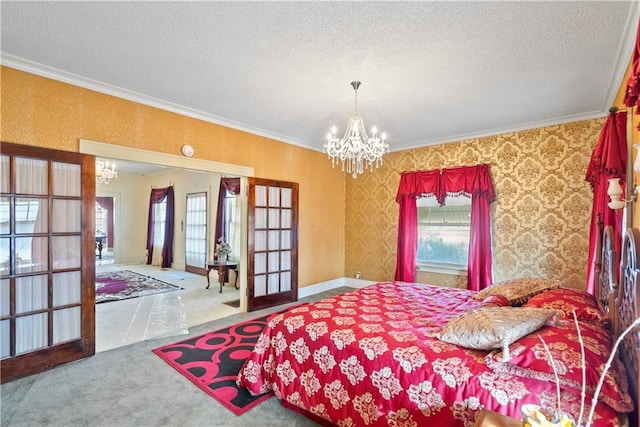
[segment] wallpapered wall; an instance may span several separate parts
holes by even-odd
[[[366,173],[355,179],[347,177],[346,188],[346,253],[345,276],[352,277],[359,271],[363,279],[379,281],[392,279],[395,273],[398,214],[398,207],[395,198],[401,171],[425,170],[483,163],[489,164],[497,196],[492,208],[494,282],[516,277],[542,277],[563,279],[570,287],[585,288],[592,195],[590,186],[584,179],[588,164],[604,122],[604,118],[559,125],[391,153],[385,156],[383,166],[372,173]],[[426,277],[430,283],[466,287],[466,279],[453,276],[431,274]]]
[[[323,153],[192,118],[6,67],[0,65],[0,141],[78,152],[79,138],[155,152],[179,155],[182,144],[191,144],[195,150],[194,159],[201,159],[254,168],[254,177],[299,182],[299,252],[298,279],[300,287],[341,277],[344,269],[344,176],[339,169],[332,169]]]

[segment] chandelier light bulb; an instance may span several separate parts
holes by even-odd
[[[95,175],[97,184],[108,184],[111,179],[117,178],[117,171],[115,170],[116,166],[114,163],[110,163],[107,161],[96,160],[95,165]]]
[[[376,126],[373,126],[372,129],[372,134],[375,136],[377,132],[377,130]]]

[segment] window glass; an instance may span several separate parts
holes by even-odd
[[[417,257],[417,263],[430,263],[467,266],[468,255],[471,213],[471,199],[465,196],[447,197],[444,206],[438,206],[434,197],[422,198],[418,199],[417,204],[418,228]]]
[[[44,160],[29,158],[15,157],[15,177],[16,193],[38,195],[44,195],[48,194],[48,161]]]
[[[7,193],[10,191],[9,174],[10,171],[9,166],[10,162],[9,161],[9,156],[3,155],[0,158],[0,192]]]

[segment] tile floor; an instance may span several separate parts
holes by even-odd
[[[222,288],[224,292],[220,293],[215,271],[210,273],[211,287],[207,290],[205,277],[173,269],[163,269],[159,267],[142,264],[114,264],[108,253],[103,255],[103,259],[96,262],[96,274],[108,271],[128,270],[185,288],[181,290],[125,300],[96,304],[96,353],[149,339],[175,335],[187,334],[190,327],[241,312],[237,309],[223,303],[239,299],[239,290],[228,284]]]

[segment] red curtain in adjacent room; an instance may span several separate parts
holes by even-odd
[[[590,232],[587,284],[586,288],[588,292],[593,293],[595,288],[595,267],[593,263],[595,256],[597,233],[597,227],[596,220],[598,213],[602,216],[603,226],[614,226],[614,244],[616,252],[616,265],[618,265],[622,240],[622,210],[617,212],[608,207],[609,197],[607,193],[608,187],[608,179],[615,178],[620,178],[623,191],[626,187],[627,150],[626,131],[627,112],[619,113],[611,113],[606,120],[593,153],[587,170],[585,180],[590,183],[594,194],[593,199]]]
[[[443,205],[447,196],[464,196],[472,198],[470,241],[468,267],[468,289],[479,290],[492,284],[492,263],[490,205],[495,199],[495,193],[487,164],[438,170],[409,172],[402,173],[396,199],[400,207],[399,217],[397,262],[395,280],[414,282],[415,276],[417,241],[417,212],[416,199],[421,197],[435,196],[439,204]]]
[[[151,264],[153,259],[154,229],[155,205],[166,199],[166,213],[164,239],[161,268],[170,268],[172,263],[175,214],[174,190],[172,185],[166,188],[152,189],[150,199],[147,236],[147,264]]]
[[[215,238],[214,242],[217,242],[220,237],[224,237],[224,241],[228,243],[229,236],[224,236],[224,226],[226,222],[224,205],[224,201],[227,194],[231,194],[236,195],[240,193],[240,178],[221,178],[220,183],[218,198],[215,232]]]

